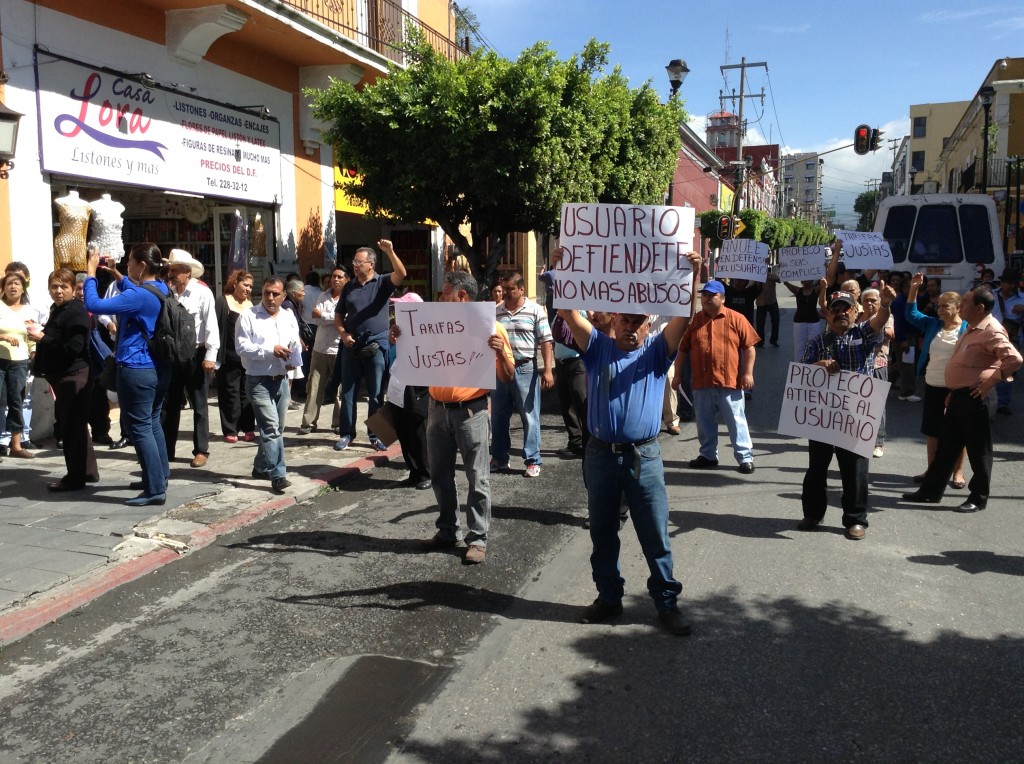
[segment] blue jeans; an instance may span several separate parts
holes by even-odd
[[[482,401],[462,407],[446,407],[435,401],[430,401],[427,425],[427,457],[433,489],[439,512],[436,527],[440,536],[447,540],[457,540],[459,528],[459,499],[456,481],[456,456],[461,453],[468,482],[468,494],[466,508],[467,532],[464,539],[468,545],[486,546],[491,516],[490,474],[488,458],[488,444],[491,437],[486,395]]]
[[[14,361],[0,359],[0,389],[5,391],[4,399],[1,403],[6,402],[6,427],[12,433],[22,433],[27,427],[24,411],[27,384],[30,370],[30,361],[26,360]]]
[[[745,418],[744,391],[736,389],[714,388],[699,388],[693,390],[693,397],[698,438],[700,445],[700,455],[709,460],[718,461],[718,433],[717,414],[720,413],[728,429],[735,457],[738,464],[753,461],[752,443]]]
[[[339,349],[337,364],[340,369],[340,378],[339,399],[340,403],[339,420],[339,435],[354,438],[356,434],[356,401],[361,381],[365,381],[369,403],[369,416],[373,415],[383,404],[384,389],[382,385],[386,364],[384,349],[387,345],[386,337],[381,344],[381,349],[368,359],[361,359],[354,350],[344,347]]]
[[[264,474],[272,480],[285,477],[286,469],[284,454],[284,437],[283,430],[289,399],[288,381],[285,377],[276,378],[268,376],[246,376],[246,390],[252,406],[260,436],[260,440],[254,463],[254,470]]]
[[[650,574],[646,585],[659,613],[673,609],[683,586],[672,576],[673,564],[668,528],[668,498],[664,480],[664,468],[659,444],[656,440],[623,453],[616,453],[592,437],[587,444],[584,462],[585,483],[587,488],[590,531],[593,548],[591,557],[592,575],[601,601],[614,604],[621,601],[625,587],[619,565],[619,549],[620,499],[624,495]]]
[[[519,411],[524,435],[523,457],[526,465],[543,464],[540,452],[540,416],[541,402],[539,376],[534,362],[530,361],[516,367],[512,382],[506,383],[498,381],[492,397],[492,435],[491,455],[496,463],[508,464],[511,446],[510,423],[513,410]]]
[[[119,365],[117,372],[118,399],[121,412],[121,421],[136,452],[142,471],[143,494],[151,496],[165,493],[169,476],[169,467],[165,441],[160,420],[162,408],[170,382],[170,369],[134,368]]]

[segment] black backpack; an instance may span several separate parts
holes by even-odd
[[[176,367],[182,367],[191,362],[195,355],[197,338],[194,318],[173,294],[165,295],[156,287],[143,283],[142,287],[159,298],[161,306],[157,319],[153,336],[147,338],[148,349],[153,360]]]

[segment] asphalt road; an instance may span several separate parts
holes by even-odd
[[[398,463],[342,485],[336,490],[280,513],[103,597],[0,652],[0,762],[46,762],[579,761],[1018,760],[1024,747],[1024,617],[1021,429],[1015,416],[997,420],[995,491],[987,511],[969,516],[947,511],[967,494],[950,490],[944,508],[903,505],[897,501],[925,460],[918,430],[919,407],[890,400],[887,455],[872,462],[872,524],[864,541],[846,541],[834,508],[818,532],[797,533],[799,485],[807,462],[802,442],[775,434],[787,348],[762,350],[750,412],[758,472],[748,477],[734,471],[726,444],[719,472],[692,472],[683,465],[697,453],[692,423],[679,438],[663,437],[677,573],[684,584],[683,607],[694,623],[694,636],[680,639],[658,629],[645,590],[646,571],[631,529],[624,530],[623,567],[627,583],[626,612],[613,625],[576,624],[576,610],[593,599],[579,462],[552,455],[564,442],[557,416],[544,416],[544,474],[532,481],[511,473],[494,478],[494,529],[485,565],[466,567],[453,553],[422,554],[414,542],[434,531],[431,493],[385,487],[405,474]]]

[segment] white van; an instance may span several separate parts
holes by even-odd
[[[887,197],[880,203],[874,227],[875,232],[881,232],[892,250],[895,270],[924,273],[926,277],[941,278],[943,291],[963,292],[972,287],[985,268],[991,268],[997,278],[1005,267],[995,204],[991,196],[979,194],[919,194]]]

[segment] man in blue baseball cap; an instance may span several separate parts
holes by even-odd
[[[725,287],[721,281],[713,280],[703,285],[700,294],[702,310],[696,313],[681,341],[676,361],[678,380],[681,366],[689,357],[691,368],[694,412],[700,449],[699,455],[688,464],[692,469],[718,469],[718,433],[717,414],[721,414],[728,429],[739,471],[743,474],[754,473],[752,443],[746,422],[744,392],[752,389],[756,343],[761,339],[743,315],[724,306]]]

